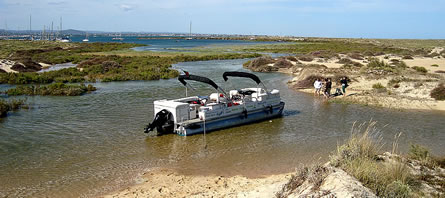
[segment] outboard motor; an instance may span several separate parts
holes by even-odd
[[[144,128],[144,132],[148,134],[151,130],[152,132],[155,127],[157,131],[160,134],[170,133],[173,132],[174,126],[174,121],[173,121],[171,112],[165,109],[163,109],[155,115],[154,121],[145,127],[147,128]]]

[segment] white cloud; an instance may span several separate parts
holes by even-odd
[[[134,8],[134,6],[126,4],[122,4],[118,7],[121,7],[119,8],[126,12],[129,11],[133,10]]]

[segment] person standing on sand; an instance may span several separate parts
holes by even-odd
[[[316,95],[320,96],[320,92],[322,87],[322,81],[321,83],[320,79],[317,78],[315,82],[314,83],[315,90],[314,95],[314,96]]]
[[[329,98],[330,97],[330,93],[332,85],[331,79],[329,78],[327,78],[326,81],[325,90],[324,94],[326,98]]]
[[[343,77],[340,81],[340,82],[342,86],[343,97],[344,96],[346,96],[346,92],[345,90],[348,86],[348,81],[347,77]]]

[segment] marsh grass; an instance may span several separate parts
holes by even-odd
[[[427,73],[428,71],[425,67],[419,66],[413,66],[412,69],[416,70],[418,72],[423,73]]]
[[[414,176],[412,176],[406,165],[398,161],[391,163],[383,163],[379,162],[377,155],[381,150],[383,146],[382,137],[375,126],[376,122],[371,121],[357,126],[354,124],[351,130],[351,134],[348,140],[342,145],[337,147],[337,152],[331,156],[331,164],[344,170],[349,174],[353,176],[360,181],[364,185],[372,190],[378,197],[410,197],[417,188]],[[395,145],[393,143],[393,151]]]
[[[19,108],[24,108],[24,109],[28,108],[28,105],[25,104],[26,100],[27,99],[12,99],[8,101],[0,98],[0,117],[6,117],[8,112],[11,111],[15,111],[21,109]]]
[[[29,95],[31,96],[36,95],[40,95],[47,96],[45,95],[58,96],[76,96],[95,91],[96,89],[95,87],[91,85],[91,84],[87,86],[83,84],[77,85],[69,85],[61,83],[55,83],[47,85],[39,86],[41,85],[31,86],[18,86],[15,88],[10,89],[4,92],[10,96]]]

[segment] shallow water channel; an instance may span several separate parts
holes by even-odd
[[[296,92],[288,88],[286,84],[290,77],[284,74],[272,73],[257,73],[268,88],[280,89],[282,98],[286,103],[283,117],[269,121],[217,131],[203,135],[184,137],[173,135],[157,136],[143,133],[144,126],[150,122],[153,116],[153,101],[158,99],[183,97],[186,89],[175,79],[154,81],[143,81],[100,83],[94,84],[99,89],[94,93],[76,97],[27,97],[32,109],[15,112],[0,121],[0,197],[8,196],[15,197],[68,197],[91,196],[118,189],[135,181],[139,174],[152,168],[165,167],[175,169],[185,174],[240,175],[255,177],[292,171],[301,164],[316,161],[327,161],[329,153],[334,151],[338,143],[342,143],[349,135],[351,126],[355,122],[361,123],[372,120],[376,121],[388,149],[395,134],[403,132],[399,141],[401,150],[406,152],[412,142],[428,146],[434,154],[442,154],[445,149],[445,114],[441,112],[400,111],[354,105],[336,104],[329,104],[320,99],[315,99],[309,94]],[[235,78],[229,79],[229,83],[223,83],[222,75],[224,71],[242,70],[242,63],[247,60],[225,60],[181,63],[174,66],[196,75],[202,75],[211,78],[225,89],[255,86],[252,80]],[[205,84],[191,83],[197,94],[203,95],[211,93],[212,89]]]

